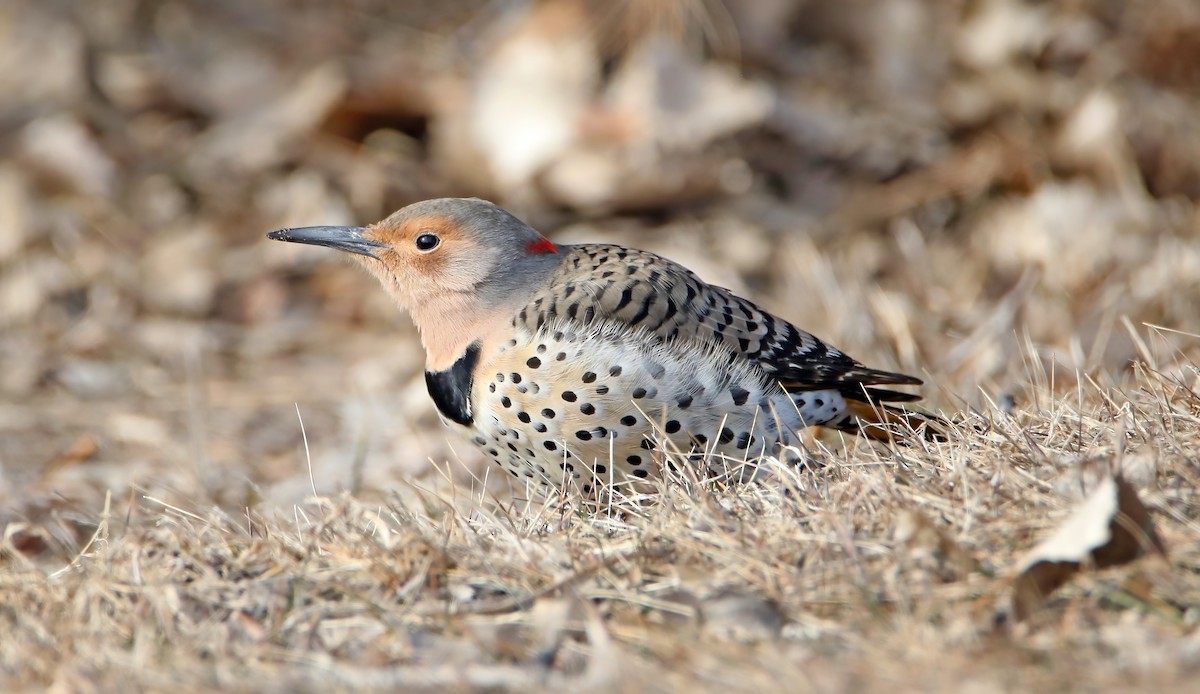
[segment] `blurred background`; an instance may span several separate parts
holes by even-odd
[[[470,448],[445,436],[424,391],[421,350],[411,326],[370,278],[330,252],[264,241],[263,234],[282,225],[367,224],[414,200],[445,195],[479,195],[506,205],[558,241],[609,241],[662,252],[876,365],[924,375],[931,407],[951,413],[998,403],[1036,410],[1038,385],[1069,394],[1078,380],[1120,388],[1139,349],[1128,327],[1167,352],[1194,359],[1196,340],[1142,325],[1196,332],[1200,297],[1200,6],[1193,0],[746,0],[309,1],[301,0],[8,0],[0,5],[0,520],[57,516],[68,533],[73,519],[95,512],[106,489],[204,506],[296,501],[311,493],[299,408],[318,492],[380,496],[405,481],[436,484],[438,463],[463,485],[482,469]]]

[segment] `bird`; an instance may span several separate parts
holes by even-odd
[[[275,230],[266,236],[273,240],[322,246],[346,252],[379,281],[416,324],[425,351],[425,385],[443,423],[460,432],[508,473],[538,490],[580,493],[590,498],[613,490],[641,489],[661,478],[663,470],[686,466],[703,475],[754,479],[764,461],[794,447],[806,426],[822,426],[887,441],[906,434],[944,441],[940,417],[903,407],[921,396],[887,387],[922,385],[920,378],[868,367],[827,343],[727,289],[707,283],[685,267],[657,254],[610,244],[557,245],[503,208],[479,198],[440,198],[413,203],[370,226],[316,226]]]

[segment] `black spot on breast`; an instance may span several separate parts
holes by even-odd
[[[593,415],[596,411],[594,406],[590,403],[583,403],[580,407],[581,413],[585,415]]]
[[[512,383],[517,384],[521,383],[522,379],[521,375],[514,371],[511,375],[511,379]]]
[[[620,423],[627,427],[631,427],[637,424],[637,418],[632,415],[628,415],[621,418]]]
[[[619,366],[614,366],[610,368],[609,372],[610,376],[615,377],[619,376],[622,372],[622,367],[618,365]]]
[[[508,443],[507,445],[510,450],[514,453],[518,451],[516,445],[512,443]]]
[[[634,469],[631,474],[639,478],[647,478],[649,474],[646,469]]]
[[[647,369],[653,379],[657,379],[655,380],[662,378],[665,374],[665,368],[663,365],[656,362],[649,362],[647,365]]]
[[[824,406],[824,400],[820,398],[816,398],[814,402],[815,407],[820,408]]]
[[[534,430],[538,433],[546,433],[547,429],[546,425],[540,422],[533,424]]]
[[[528,358],[526,363],[528,367],[532,369],[538,369],[541,365],[541,361],[537,356]]]
[[[679,398],[677,402],[678,407],[682,409],[686,409],[690,407],[693,401],[693,397],[690,395],[686,395]]]
[[[472,439],[474,443],[479,446],[483,446],[487,444],[487,439],[482,436],[476,436]]]
[[[597,377],[596,373],[588,371],[584,373],[581,379],[583,383],[591,383],[595,381]]]
[[[578,430],[575,434],[578,439],[584,441],[588,441],[592,439],[592,433],[587,430]]]
[[[644,439],[640,442],[639,447],[644,450],[654,450],[658,447],[655,442],[649,439]]]
[[[597,464],[594,469],[595,474],[607,474],[607,466],[602,464]]]
[[[531,422],[531,416],[526,412],[523,411],[518,413],[518,419],[522,422],[527,424]]]
[[[681,423],[677,420],[670,420],[666,422],[665,431],[669,434],[673,434],[679,432],[681,428]]]
[[[544,446],[547,450],[552,452],[557,450],[557,444],[553,441],[544,441]]]
[[[736,447],[740,450],[745,450],[749,445],[752,438],[748,431],[740,433],[737,437]]]
[[[734,439],[734,433],[729,427],[724,427],[721,431],[718,441],[722,444],[726,444],[730,442]]]
[[[556,361],[563,361],[565,360],[567,356],[565,352],[559,352],[555,357]]]
[[[479,342],[471,344],[460,358],[448,369],[438,372],[425,371],[427,389],[439,412],[447,418],[462,425],[469,425],[474,422],[471,410],[470,398],[473,381],[473,374],[478,361],[480,350]]]
[[[642,464],[642,458],[637,455],[631,455],[626,458],[626,462],[630,465],[634,466],[638,466]]]
[[[638,387],[633,390],[631,394],[633,399],[641,399],[646,397],[647,392],[644,388]]]
[[[609,386],[606,385],[596,386],[595,391],[597,395],[604,395],[608,394],[610,390]]]
[[[572,391],[564,391],[561,396],[564,401],[571,402],[575,402],[577,399],[577,395]]]
[[[553,419],[556,415],[555,411],[549,408],[544,408],[541,412],[542,416],[548,419]]]
[[[507,396],[502,396],[500,400],[503,407],[508,408],[512,407],[512,400]]]
[[[730,393],[733,399],[734,405],[741,406],[745,404],[749,396],[749,391],[746,390],[738,386],[734,386],[730,388]]]

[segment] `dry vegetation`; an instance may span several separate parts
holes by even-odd
[[[954,691],[1183,689],[1200,671],[1200,371],[1200,13],[1192,1],[935,0],[589,3],[193,1],[17,2],[0,5],[0,634],[0,690],[651,690]],[[951,442],[892,448],[819,436],[805,442],[816,471],[780,470],[779,484],[723,488],[674,479],[658,497],[586,516],[508,488],[461,442],[445,439],[424,393],[416,336],[369,279],[326,255],[262,241],[264,231],[291,224],[368,222],[413,199],[463,192],[502,200],[559,240],[609,240],[667,253],[872,363],[925,375],[930,406],[959,423]],[[1073,573],[1054,595],[1013,608],[1014,579],[1044,541],[1116,471],[1145,506],[1165,555],[1122,515],[1086,527],[1134,537],[1133,562],[1082,536],[1072,550],[1110,568]]]

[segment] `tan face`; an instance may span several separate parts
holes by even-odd
[[[267,234],[270,239],[328,247],[349,253],[378,279],[398,303],[410,312],[422,330],[436,330],[446,322],[497,311],[501,305],[517,303],[552,271],[561,257],[556,246],[537,232],[497,206],[479,199],[437,199],[411,204],[370,227],[320,226],[281,229]]]
[[[441,217],[406,217],[402,215],[393,216],[367,228],[363,237],[386,245],[374,251],[375,259],[360,257],[362,263],[392,289],[400,303],[411,306],[433,296],[469,291],[485,280],[494,270],[492,256],[481,243],[452,221]]]

